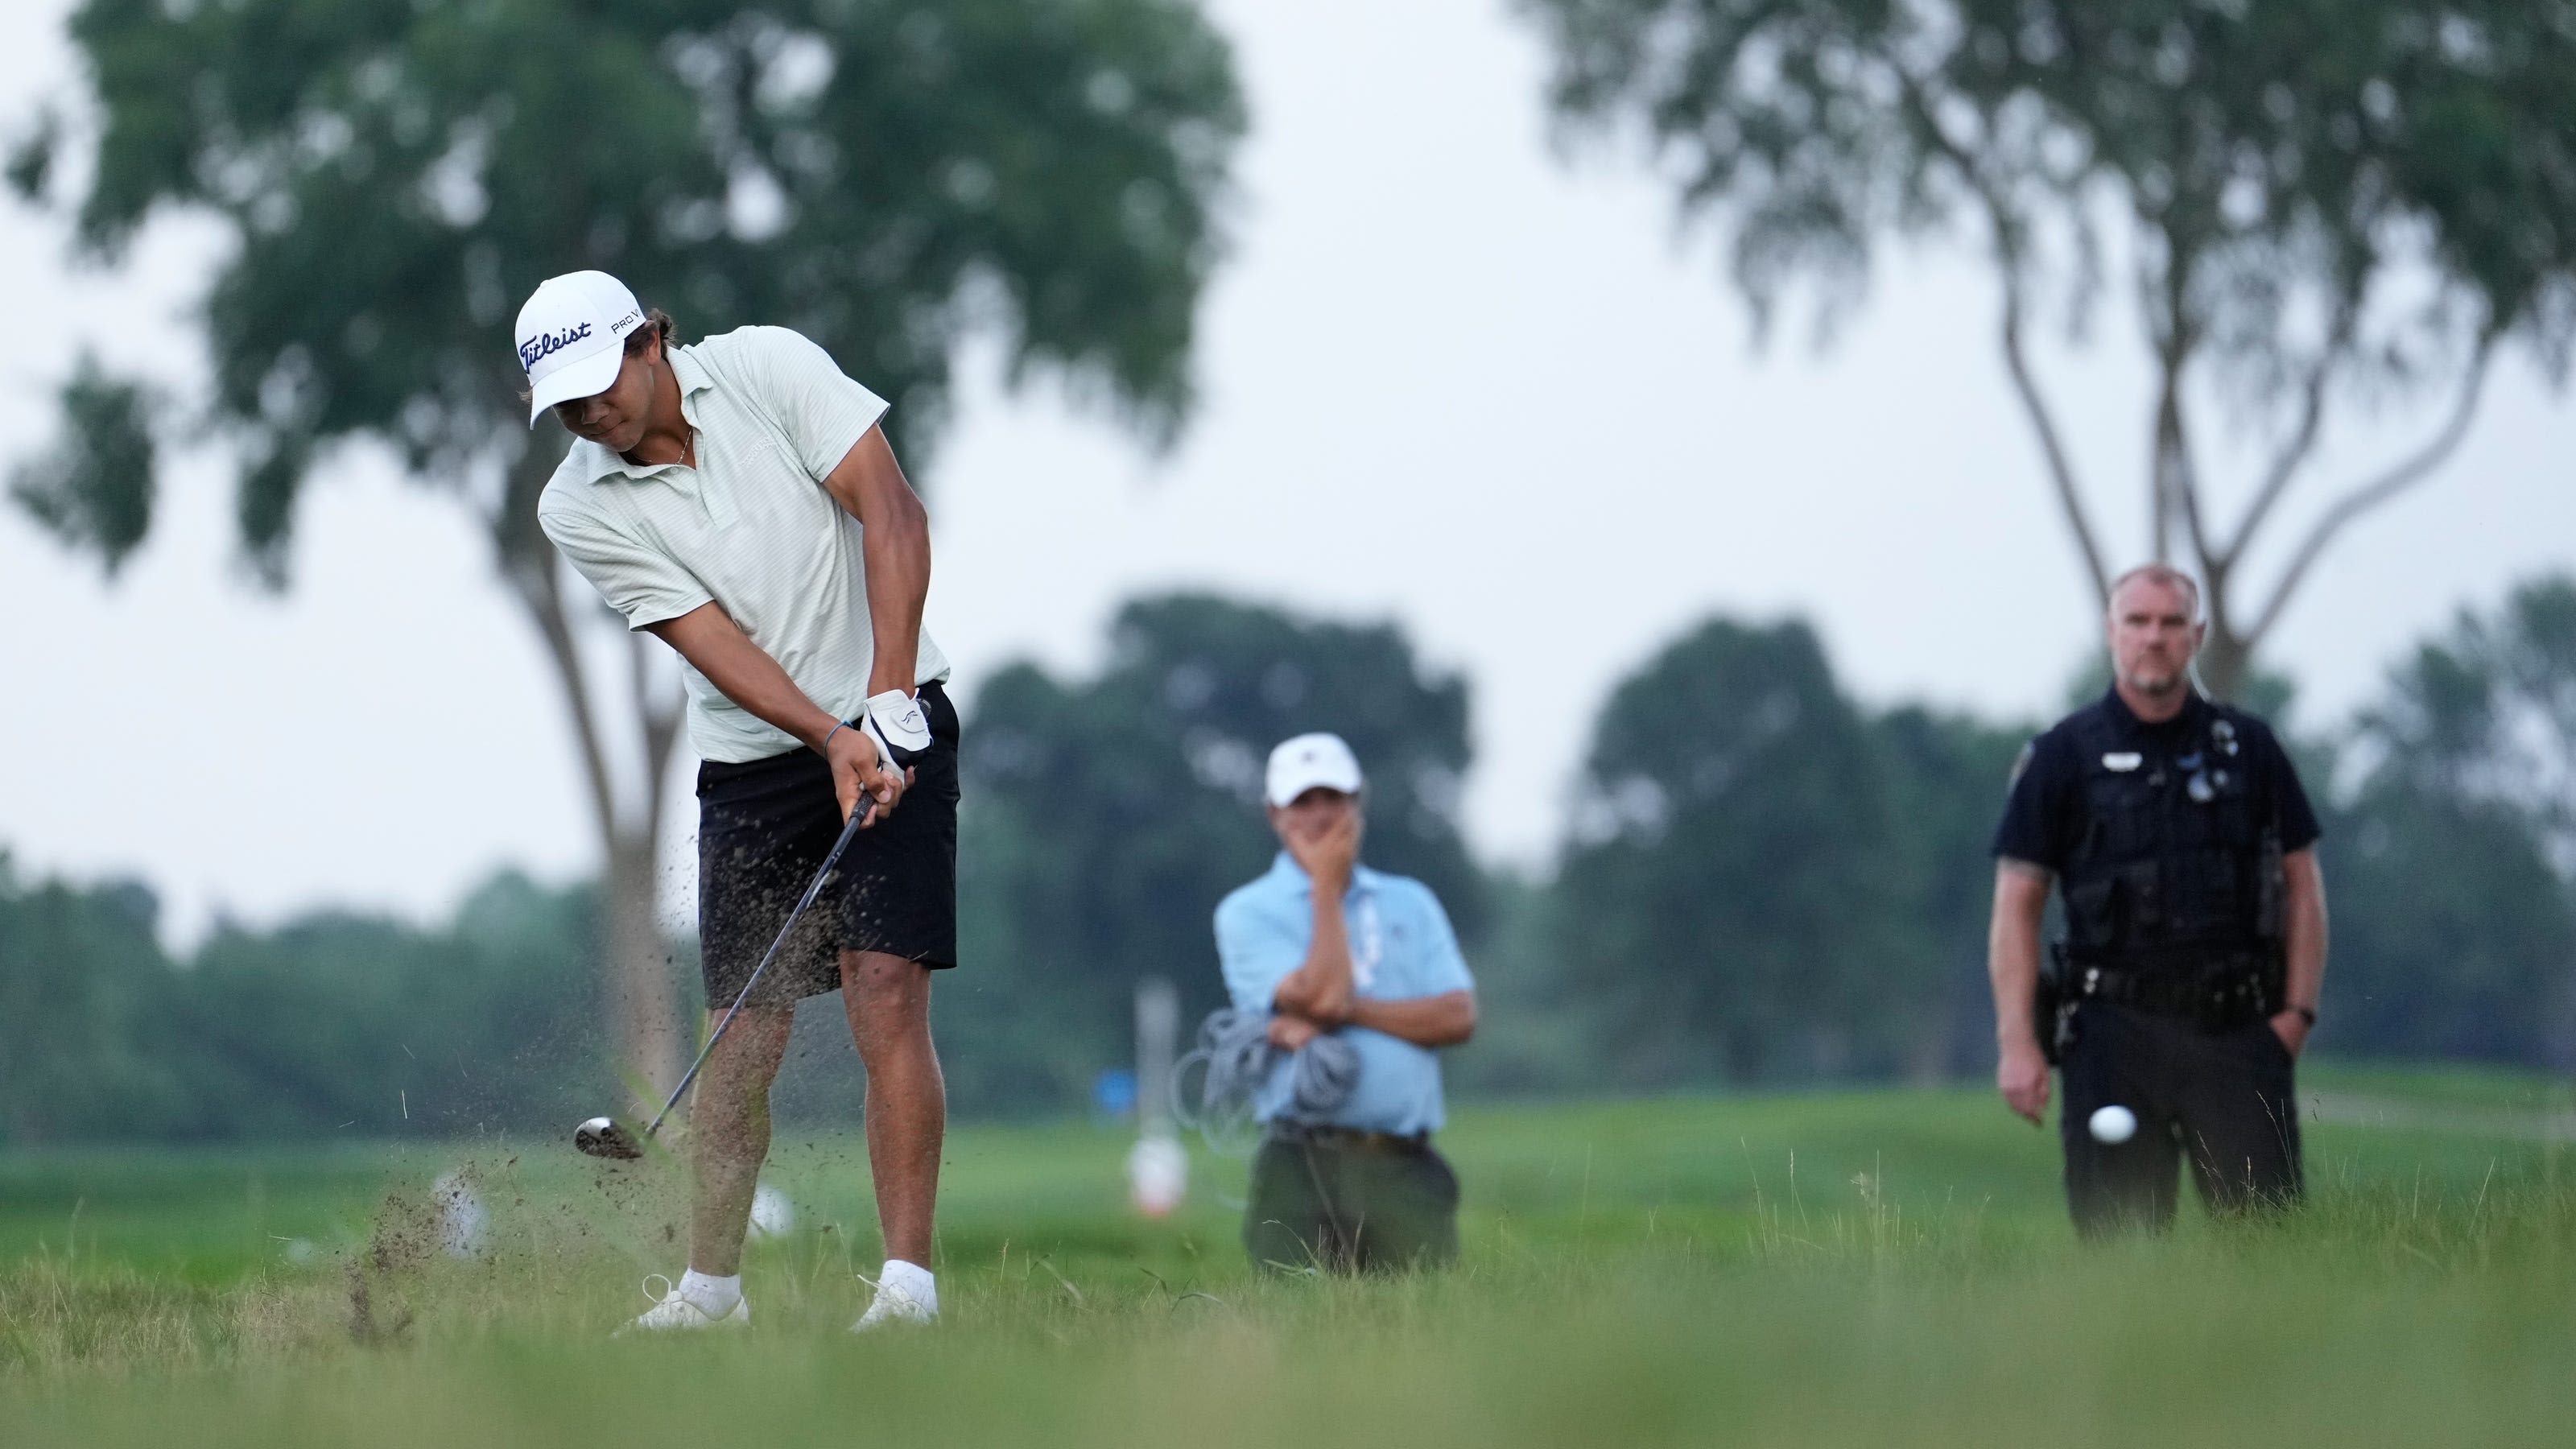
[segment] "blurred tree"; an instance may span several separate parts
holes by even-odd
[[[2576,1065],[2576,832],[2576,581],[2560,575],[2519,586],[2490,617],[2464,612],[2443,636],[2426,642],[2392,674],[2385,699],[2362,714],[2353,751],[2366,774],[2340,825],[2351,880],[2333,882],[2336,940],[2330,992],[2353,1001],[2328,1040],[2341,1049]]]
[[[1894,1039],[1904,1075],[1919,1082],[1992,1067],[1994,1015],[1987,974],[1987,946],[1994,873],[1991,845],[2015,758],[2031,731],[1905,705],[1872,720],[1871,729],[1887,771],[1890,793],[1890,841],[1901,860],[1899,923],[1908,943],[1892,962],[1891,1003],[1902,1008],[1894,1018],[1870,1013]]]
[[[449,925],[429,931],[384,918],[320,911],[263,931],[225,924],[185,963],[169,960],[155,938],[156,904],[149,890],[133,883],[22,885],[0,857],[0,1141],[203,1140],[409,1134],[459,1135],[485,1129],[560,1130],[568,1102],[600,1102],[616,1082],[597,1030],[596,893],[587,887],[552,890],[505,872],[470,895]]]
[[[0,852],[0,1142],[23,1144],[173,1130],[185,1113],[185,1087],[169,1056],[157,1050],[175,975],[155,936],[158,902],[146,886],[118,882],[84,890],[53,882],[31,888],[18,882],[5,852]]]
[[[145,388],[109,377],[94,358],[84,354],[61,394],[68,438],[13,469],[10,496],[47,529],[72,546],[98,553],[111,576],[147,533],[155,488],[156,455]]]
[[[528,432],[506,330],[518,302],[544,276],[589,266],[614,272],[696,334],[762,321],[800,329],[896,405],[889,424],[916,476],[949,397],[952,357],[970,334],[998,335],[1012,378],[1052,369],[1161,441],[1186,413],[1193,310],[1219,251],[1216,212],[1244,114],[1226,46],[1187,0],[853,0],[603,7],[548,0],[461,5],[163,4],[153,0],[87,0],[70,25],[95,90],[96,156],[73,206],[80,249],[112,263],[146,222],[167,211],[212,215],[234,238],[202,313],[215,387],[204,411],[157,425],[171,443],[223,442],[238,456],[240,542],[264,576],[282,585],[297,497],[338,448],[367,439],[474,511],[560,677],[606,859],[607,973],[623,1056],[667,1081],[681,1044],[654,903],[660,809],[681,715],[676,678],[641,639],[584,643],[605,617],[535,527],[534,500],[562,451],[554,425]],[[35,516],[114,563],[146,535],[153,426],[138,391],[85,370],[66,391],[65,439],[17,482]],[[54,163],[67,128],[48,116],[6,169],[22,193],[42,198],[72,169]]]
[[[2388,697],[2361,718],[2361,742],[2381,780],[2398,780],[2430,793],[2495,803],[2528,819],[2561,872],[2576,875],[2576,580],[2561,574],[2517,586],[2490,618],[2463,611],[2444,637],[2425,642],[2392,676]]]
[[[169,1008],[185,1035],[177,1060],[189,1077],[194,1108],[187,1132],[217,1138],[273,1138],[343,1131],[374,1136],[424,1132],[451,1135],[497,1127],[559,1130],[566,1102],[598,1101],[615,1084],[599,1049],[596,1015],[600,994],[582,963],[596,956],[596,896],[590,889],[548,890],[505,872],[469,896],[448,928],[427,931],[382,917],[327,911],[308,914],[268,931],[223,927],[195,955]]]
[[[2318,1044],[2334,1052],[2379,1057],[2482,1060],[2564,1068],[2576,1065],[2576,1040],[2570,1040],[2571,968],[2576,966],[2576,922],[2565,879],[2553,870],[2527,818],[2497,802],[2442,792],[2425,780],[2384,773],[2329,819],[2328,867],[2334,939]]]
[[[1611,1080],[1642,1084],[1721,1077],[1738,1082],[1841,1074],[1857,1066],[1878,1023],[1919,1012],[1937,998],[1938,970],[1908,968],[1901,902],[1913,886],[1906,853],[1895,844],[1888,763],[1861,714],[1838,690],[1815,634],[1801,622],[1757,628],[1713,620],[1666,649],[1614,690],[1598,721],[1559,887],[1561,1009],[1589,1014],[1598,1026]]]
[[[2434,473],[2467,431],[2496,351],[2509,337],[2528,342],[2553,384],[2564,378],[2576,290],[2576,35],[2562,7],[2489,0],[2271,0],[2258,4],[2142,0],[1519,0],[1554,50],[1553,105],[1562,118],[1600,128],[1639,127],[1676,184],[1684,213],[1717,217],[1730,230],[1733,277],[1761,323],[1802,274],[1822,284],[1825,323],[1855,298],[1881,237],[1974,236],[2001,283],[2000,348],[2082,561],[2099,593],[2113,575],[2063,435],[2027,353],[2035,313],[2058,295],[2079,335],[2104,282],[2106,234],[2121,234],[2154,380],[2144,494],[2149,550],[2161,560],[2181,548],[2206,581],[2213,632],[2203,671],[2214,692],[2230,697],[2317,558],[2348,525]],[[2448,394],[2422,444],[2326,502],[2284,548],[2270,588],[2256,595],[2246,566],[2317,453],[2331,406]],[[2204,478],[2208,411],[2257,440],[2264,457],[2233,527],[2219,527]]]
[[[1438,893],[1472,948],[1486,923],[1486,895],[1457,830],[1458,786],[1469,758],[1466,685],[1459,678],[1426,673],[1397,628],[1320,622],[1209,596],[1181,595],[1131,602],[1114,621],[1108,667],[1091,682],[1062,682],[1027,664],[997,673],[976,696],[966,734],[961,911],[969,969],[940,995],[954,1095],[969,1108],[1068,1103],[1098,1068],[1128,1061],[1134,982],[1159,974],[1180,988],[1188,1022],[1223,1002],[1213,949],[1212,912],[1223,894],[1265,870],[1277,847],[1260,814],[1267,753],[1281,738],[1329,729],[1348,739],[1369,775],[1368,864],[1422,879]]]
[[[1443,1075],[1454,1092],[1527,1097],[1596,1091],[1604,1075],[1602,1037],[1596,1017],[1569,1001],[1568,973],[1558,954],[1565,933],[1560,923],[1562,896],[1554,879],[1505,870],[1488,873],[1487,922],[1472,958],[1479,1008],[1477,1030],[1469,1047],[1443,1056]]]

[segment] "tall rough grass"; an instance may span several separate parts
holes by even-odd
[[[0,1443],[21,1444],[829,1442],[1185,1446],[1680,1444],[2564,1444],[2576,1419],[2576,1184],[2561,1186],[2554,1153],[2539,1146],[2332,1135],[2315,1159],[2313,1200],[2289,1215],[2210,1223],[2190,1207],[2174,1235],[2081,1249],[2058,1217],[2044,1142],[2011,1138],[2005,1176],[1920,1144],[1974,1138],[1937,1099],[1849,1103],[1695,1104],[1488,1115],[1456,1135],[1473,1206],[1463,1266],[1445,1275],[1372,1281],[1255,1277],[1239,1262],[1221,1176],[1180,1223],[1143,1227],[1113,1207],[1115,1141],[1075,1152],[1044,1136],[971,1138],[961,1152],[941,1273],[948,1321],[930,1332],[851,1339],[872,1254],[862,1198],[825,1191],[852,1172],[846,1149],[809,1154],[806,1221],[753,1254],[753,1332],[637,1343],[604,1332],[643,1305],[634,1274],[669,1255],[670,1184],[643,1172],[609,1193],[578,1168],[492,1174],[493,1250],[473,1261],[434,1252],[402,1187],[372,1197],[313,1263],[250,1262],[219,1282],[59,1245],[0,1268]]]

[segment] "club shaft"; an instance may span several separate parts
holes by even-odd
[[[863,796],[857,808],[853,809],[837,841],[781,929],[728,1010],[644,1133],[646,1139],[652,1138],[695,1079],[756,986],[767,967],[783,947],[796,924],[821,891],[851,841],[874,812],[874,803]]]

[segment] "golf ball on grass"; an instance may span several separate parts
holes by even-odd
[[[2109,1105],[2097,1109],[2088,1120],[2088,1130],[2097,1141],[2111,1145],[2124,1143],[2131,1139],[2137,1130],[2137,1117],[2128,1107],[2116,1105]]]

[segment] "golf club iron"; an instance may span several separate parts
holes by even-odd
[[[659,1112],[639,1136],[609,1116],[594,1117],[578,1125],[573,1144],[586,1155],[628,1161],[642,1157],[645,1144],[651,1141],[691,1084],[807,908],[814,902],[856,833],[876,814],[875,802],[863,795],[861,807],[853,810],[840,835],[776,938]]]

